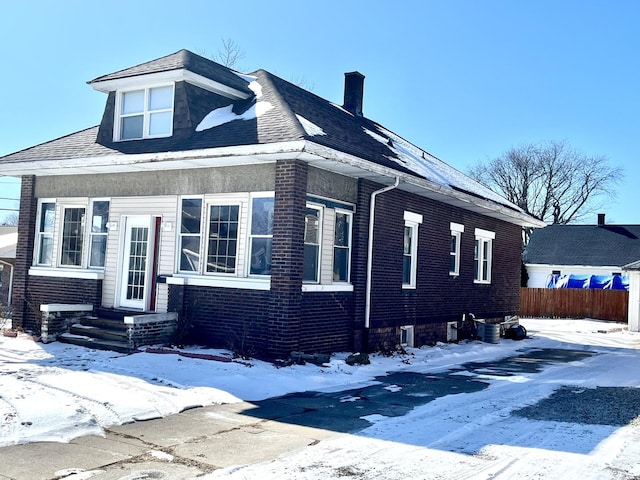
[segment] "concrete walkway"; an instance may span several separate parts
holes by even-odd
[[[174,480],[190,479],[227,466],[256,463],[273,459],[283,453],[308,446],[337,434],[331,431],[307,427],[244,415],[240,412],[253,409],[253,404],[243,403],[213,406],[195,409],[163,418],[113,427],[107,430],[104,437],[96,436],[80,437],[68,443],[43,442],[0,448],[0,479],[30,480],[69,479],[121,480],[135,480],[147,478]]]

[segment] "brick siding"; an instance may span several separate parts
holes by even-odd
[[[302,299],[300,338],[299,350],[308,353],[328,353],[340,351],[351,351],[353,342],[352,332],[353,306],[353,294],[349,292],[313,292],[303,294]]]
[[[399,342],[400,325],[415,325],[415,346],[446,340],[446,321],[460,321],[463,314],[473,313],[477,318],[496,318],[517,313],[519,305],[520,254],[521,250],[520,227],[394,189],[378,196],[376,208],[371,319],[368,345],[370,350],[393,348]],[[403,218],[404,210],[423,215],[423,222],[418,229],[417,289],[402,289]],[[493,243],[491,284],[474,284],[474,260],[475,228],[493,231],[497,235]],[[462,223],[466,227],[461,239],[460,276],[449,276],[450,222]],[[371,185],[362,185],[363,190],[370,193]]]
[[[276,165],[274,219],[272,253],[271,290],[269,309],[269,354],[276,358],[286,358],[291,351],[299,350],[304,248],[304,239],[307,175],[308,164],[298,161],[278,161]]]
[[[24,304],[25,306],[22,326],[26,329],[39,333],[41,317],[39,309],[41,304],[57,303],[84,304],[91,304],[95,307],[100,305],[102,290],[102,280],[94,280],[69,278],[29,276]]]
[[[36,176],[23,176],[21,180],[21,186],[20,207],[18,227],[18,240],[16,248],[16,253],[13,290],[12,295],[13,326],[27,328],[27,323],[25,317],[29,309],[27,301],[28,272],[33,260],[33,251],[36,221],[37,201],[34,195]],[[34,322],[35,317],[31,317]]]

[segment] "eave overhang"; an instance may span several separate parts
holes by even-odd
[[[209,91],[234,100],[250,98],[251,94],[241,91],[185,69],[178,69],[167,71],[100,81],[96,80],[88,82],[95,90],[107,93],[112,91],[123,90],[147,87],[151,85],[184,81]]]
[[[305,140],[297,141],[183,151],[124,155],[118,154],[68,159],[62,158],[2,164],[3,175],[10,176],[34,175],[39,176],[74,175],[189,169],[267,163],[272,163],[278,160],[296,159],[307,162],[310,166],[355,178],[362,178],[384,185],[392,185],[397,177],[400,181],[399,189],[457,207],[528,228],[542,228],[545,223],[523,212],[497,202],[481,198],[457,189],[379,165],[371,161]]]

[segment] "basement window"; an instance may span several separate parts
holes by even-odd
[[[414,326],[410,325],[405,326],[400,326],[400,345],[404,347],[414,347]]]

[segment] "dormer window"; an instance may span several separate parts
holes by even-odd
[[[155,87],[119,92],[119,98],[115,132],[115,140],[128,140],[163,137],[172,135],[174,89],[173,84]]]

